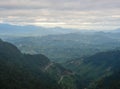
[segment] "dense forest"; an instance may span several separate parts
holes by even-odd
[[[34,88],[41,89],[85,89],[83,88],[92,89],[119,89],[120,87],[120,77],[119,73],[120,67],[119,65],[120,61],[120,51],[118,50],[105,52],[101,52],[91,56],[85,57],[80,58],[69,61],[66,62],[61,64],[52,62],[45,56],[41,54],[37,54],[33,55],[29,54],[24,54],[19,51],[18,48],[11,44],[7,42],[0,40],[0,88],[3,89],[36,89]]]
[[[4,43],[1,39],[0,41],[0,75],[0,88],[3,89],[37,89],[56,89],[60,89],[64,86],[62,84],[66,85],[65,88],[66,89],[68,88],[68,86],[65,82],[61,84],[58,84],[59,78],[64,75],[69,76],[67,77],[72,78],[70,73],[72,72],[64,68],[58,64],[53,63],[45,56],[40,54],[32,55],[27,54],[23,54],[13,45],[9,43],[5,42]],[[68,81],[70,80],[69,78]],[[70,87],[72,87],[71,85]]]
[[[78,59],[69,61],[64,64],[66,68],[70,69],[76,73],[79,77],[79,83],[80,81],[83,85],[81,86],[85,87],[88,86],[92,86],[94,83],[95,85],[97,80],[98,81],[97,84],[98,85],[99,85],[99,81],[100,83],[99,79],[100,80],[103,81],[101,80],[105,81],[103,80],[108,78],[106,77],[111,78],[112,80],[110,81],[114,81],[111,83],[115,83],[113,85],[119,82],[120,78],[118,77],[114,78],[113,79],[112,78],[108,76],[115,76],[113,75],[118,74],[118,76],[119,76],[120,64],[119,66],[120,60],[120,51],[118,50],[114,50],[116,51],[110,51],[97,53],[91,56],[79,58]],[[116,81],[116,78],[118,78],[118,81]],[[98,86],[95,88],[98,89],[99,86]],[[119,87],[119,84],[116,86],[117,87]],[[109,84],[106,86],[110,86]],[[107,89],[111,89],[113,88],[109,88]],[[116,89],[114,86],[113,86],[114,88],[115,89]],[[104,82],[102,83],[104,84]],[[104,86],[106,85],[102,85]]]

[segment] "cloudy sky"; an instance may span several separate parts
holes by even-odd
[[[33,25],[49,27],[60,27],[69,28],[88,29],[111,29],[120,28],[120,0],[0,0],[0,23],[7,23],[21,25]]]

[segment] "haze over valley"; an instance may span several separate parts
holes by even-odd
[[[120,89],[120,28],[120,1],[118,0],[58,0],[0,0],[0,89]]]

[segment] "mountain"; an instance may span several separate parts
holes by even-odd
[[[98,52],[107,51],[109,50],[120,49],[120,33],[106,32],[100,31],[96,31],[98,32],[87,32],[71,33],[67,34],[51,35],[39,37],[26,37],[10,38],[4,39],[14,44],[24,53],[36,54],[41,53],[49,57],[52,61],[59,62],[64,62],[68,60],[79,58],[85,56],[89,56],[94,54]]]
[[[89,56],[94,54],[98,52],[106,51],[116,49],[120,49],[120,33],[118,30],[108,31],[92,31],[80,30],[80,31],[73,29],[66,29],[57,27],[55,28],[46,28],[35,26],[27,25],[29,26],[20,26],[5,24],[0,24],[0,37],[7,41],[12,43],[18,47],[23,53],[35,54],[39,54],[41,53],[47,56],[51,60],[57,62],[62,62],[73,59],[79,58],[85,56]]]
[[[38,89],[40,88],[47,89],[48,87],[52,89],[57,89],[55,88],[59,89],[57,83],[52,79],[48,76],[39,70],[38,72],[35,72],[35,70],[29,68],[29,65],[27,65],[31,62],[29,60],[25,60],[24,57],[16,47],[11,44],[6,42],[0,41],[0,49],[3,49],[1,50],[0,51],[0,84],[1,82],[0,87],[2,89],[11,89],[9,88],[14,89],[14,88],[21,89],[33,89],[38,88]],[[42,58],[47,61],[49,60],[44,56],[39,55],[39,60],[43,59]]]
[[[120,89],[120,72],[116,72],[114,73],[110,76],[109,76],[102,78],[91,85],[89,89]]]
[[[0,76],[0,89],[49,89],[63,89],[61,88],[68,89],[75,89],[76,86],[73,79],[74,77],[74,73],[73,75],[72,71],[66,69],[59,64],[51,62],[47,57],[41,54],[32,55],[28,54],[22,54],[18,49],[18,48],[11,44],[7,42],[0,40]],[[70,85],[70,84],[72,81],[73,85]],[[67,83],[65,81],[71,81]]]
[[[119,76],[120,64],[119,66],[120,60],[120,52],[119,50],[104,52],[97,53],[94,55],[86,57],[84,57],[68,61],[65,63],[61,65],[62,64],[52,62],[45,56],[41,54],[33,54],[35,55],[28,54],[24,54],[19,51],[19,49],[10,43],[0,40],[0,88],[3,89],[15,89],[13,88],[22,89],[48,89],[85,89],[83,88],[92,89],[107,89],[105,88],[112,89],[119,89]]]
[[[8,36],[9,37],[21,37],[36,36],[42,36],[49,35],[53,34],[51,35],[56,34],[63,34],[77,32],[78,30],[69,29],[59,28],[61,27],[51,28],[47,28],[36,26],[29,25],[25,26],[12,25],[8,24],[0,24],[0,36],[4,38],[4,37]]]
[[[112,76],[110,75],[114,74],[115,71],[119,71],[120,69],[120,64],[119,66],[120,60],[120,51],[118,50],[114,50],[116,51],[101,52],[94,55],[88,57],[78,58],[79,59],[69,61],[64,64],[63,65],[67,68],[71,70],[76,73],[79,77],[79,82],[82,83],[83,83],[83,88],[85,88],[87,86],[91,86],[92,83],[99,80],[100,79],[107,76]],[[101,89],[112,89],[110,88],[100,88]],[[120,80],[119,76],[118,79],[119,80]],[[99,88],[95,88],[95,89],[99,89]],[[111,81],[113,81],[112,78]],[[117,81],[116,83],[118,83]]]
[[[116,32],[120,32],[120,28],[118,28],[113,31],[113,32],[118,33]]]

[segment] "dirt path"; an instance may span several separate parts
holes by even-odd
[[[54,64],[52,62],[50,63],[45,67],[44,71],[46,71]]]
[[[60,81],[59,79],[58,84],[60,84],[64,77],[64,76],[63,74],[60,78]]]

